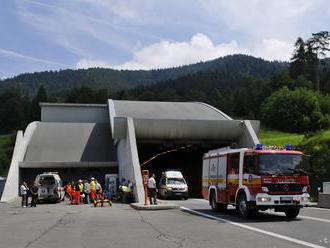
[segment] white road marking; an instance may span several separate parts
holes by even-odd
[[[313,207],[309,207],[305,209],[319,210],[326,211],[330,211],[330,209],[323,208]]]
[[[250,230],[255,232],[260,233],[277,238],[308,247],[315,248],[325,248],[324,246],[320,246],[312,243],[297,239],[279,234],[272,232],[253,227],[243,224],[218,217],[207,214],[197,211],[184,207],[180,207],[182,210],[198,215],[212,219],[217,220],[236,226],[241,228]]]
[[[330,220],[328,219],[319,218],[315,217],[302,215],[298,215],[298,219],[299,218],[305,219],[318,221],[323,222],[330,223]],[[281,216],[285,215],[283,214],[277,213],[272,211],[266,211],[270,214]]]

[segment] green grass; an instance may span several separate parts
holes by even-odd
[[[303,140],[304,136],[303,134],[289,133],[278,131],[273,130],[261,129],[258,136],[260,141],[263,145],[286,146],[284,145],[288,144],[297,145]],[[330,130],[329,132],[329,138],[330,136]]]
[[[297,145],[302,142],[304,138],[304,134],[290,133],[284,132],[266,129],[262,128],[259,133],[258,137],[260,142],[265,145],[285,146],[287,144]],[[317,139],[318,142],[330,141],[330,129],[329,129],[309,138],[308,140]]]
[[[3,147],[9,146],[11,144],[12,140],[12,135],[8,134],[10,135],[0,135],[0,148]]]

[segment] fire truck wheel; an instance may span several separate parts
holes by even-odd
[[[218,207],[219,207],[217,202],[216,201],[216,197],[214,192],[211,192],[210,197],[210,204],[212,209],[216,211],[218,211]]]
[[[298,208],[294,208],[290,209],[286,209],[285,212],[286,217],[290,219],[293,219],[297,217],[300,211],[300,209]]]
[[[241,217],[248,218],[253,217],[253,216],[256,212],[250,209],[249,208],[246,197],[245,193],[240,193],[237,200],[236,208],[238,212],[238,213]]]
[[[216,211],[223,212],[227,210],[227,204],[225,204],[217,203],[215,194],[213,191],[210,196],[210,202],[212,209]]]

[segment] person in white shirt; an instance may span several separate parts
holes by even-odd
[[[20,192],[22,199],[22,203],[21,203],[23,208],[27,207],[28,205],[28,191],[29,189],[26,182],[22,182],[24,183],[20,186]]]
[[[157,205],[157,189],[156,185],[155,174],[151,174],[153,175],[148,179],[148,185],[149,197],[150,205]]]

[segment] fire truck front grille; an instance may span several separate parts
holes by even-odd
[[[302,192],[304,185],[296,184],[268,184],[263,186],[266,186],[268,188],[269,192],[269,194],[280,192],[283,193],[289,193],[287,194],[294,192]]]

